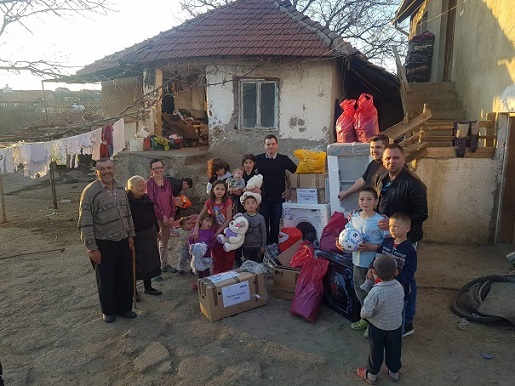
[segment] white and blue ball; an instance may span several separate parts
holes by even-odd
[[[351,228],[346,228],[340,233],[339,238],[339,242],[345,252],[352,252],[356,251],[359,245],[363,243],[363,238],[361,234],[357,229]]]

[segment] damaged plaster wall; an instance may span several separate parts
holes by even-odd
[[[423,224],[424,240],[442,243],[475,244],[487,244],[491,242],[494,226],[494,207],[497,188],[497,165],[496,160],[485,158],[462,158],[442,159],[422,158],[417,161],[417,167],[415,172],[427,186],[429,218]]]
[[[206,65],[207,92],[210,142],[210,153],[224,157],[233,165],[239,164],[241,155],[249,152],[257,154],[263,151],[263,137],[270,132],[279,138],[281,153],[289,155],[297,148],[307,148],[315,150],[325,150],[326,145],[331,138],[332,123],[334,112],[334,83],[336,68],[335,61],[289,61],[258,62],[247,64],[232,64]],[[238,129],[238,82],[240,78],[253,79],[278,79],[278,98],[279,102],[278,113],[278,130]]]

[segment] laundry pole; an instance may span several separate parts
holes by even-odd
[[[6,218],[5,205],[4,197],[3,184],[2,178],[3,178],[2,174],[0,174],[0,224],[3,224],[7,222]]]

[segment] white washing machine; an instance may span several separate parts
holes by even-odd
[[[330,208],[330,204],[305,204],[286,202],[283,205],[283,227],[297,227],[302,231],[304,236],[314,229],[316,233],[316,239],[319,240],[322,234],[323,229],[329,221],[331,213]]]

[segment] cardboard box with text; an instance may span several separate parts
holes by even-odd
[[[289,264],[292,258],[304,241],[299,240],[288,249],[277,256],[276,259],[283,265],[274,268],[273,273],[274,293],[275,297],[288,300],[293,300],[295,293],[296,284],[300,273],[300,269],[287,267]]]
[[[267,298],[264,275],[262,273],[256,274],[244,271],[239,271],[233,270],[203,278],[198,280],[198,292],[201,312],[211,321],[216,321],[266,304]]]

